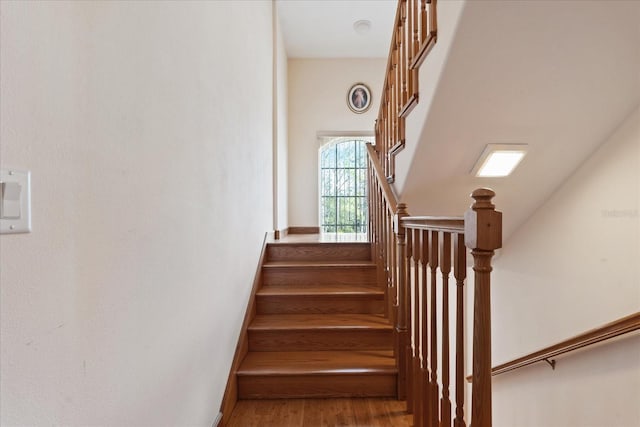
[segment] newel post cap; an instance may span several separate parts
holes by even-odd
[[[486,188],[480,188],[473,191],[471,196],[474,200],[473,205],[466,211],[464,216],[465,224],[465,244],[468,248],[491,251],[502,247],[502,212],[496,211],[495,206],[491,201],[495,194],[493,190]]]

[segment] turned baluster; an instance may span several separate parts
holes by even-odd
[[[456,416],[454,420],[454,427],[465,427],[464,414],[464,321],[464,281],[466,278],[466,250],[463,234],[457,234],[454,240],[454,276],[456,280],[456,381]]]
[[[408,39],[406,35],[407,15],[407,0],[401,0],[399,5],[400,9],[400,20],[398,24],[400,67],[401,83],[400,112],[406,104],[408,99],[407,92],[407,73],[408,69],[407,52]]]
[[[412,270],[413,246],[413,229],[405,229],[405,238],[406,242],[405,251],[405,260],[406,264],[405,279],[407,282],[407,316],[408,320],[407,325],[407,338],[408,336],[407,347],[407,409],[407,413],[414,413],[415,388],[413,379],[414,375],[414,363],[415,347],[412,339],[414,330],[412,320],[415,313],[413,313],[412,294],[413,285]]]
[[[427,18],[427,6],[428,0],[421,0],[420,9],[420,49],[427,39],[427,34],[428,29],[427,27],[428,23]]]
[[[432,37],[436,37],[437,35],[437,14],[436,10],[437,0],[432,0],[430,1],[429,10],[429,36]]]
[[[393,147],[399,141],[400,137],[399,131],[400,127],[399,113],[401,108],[402,98],[402,68],[400,51],[401,53],[401,41],[402,41],[400,29],[400,21],[396,24],[395,37],[395,46],[394,50],[395,64],[395,102],[394,117],[398,120],[397,125],[397,133],[393,142]]]
[[[400,294],[398,275],[398,267],[397,250],[398,240],[394,230],[394,214],[387,210],[387,215],[389,230],[388,229],[389,245],[388,249],[389,259],[389,264],[390,277],[394,291],[395,305],[394,303],[395,311],[395,317],[397,320]]]
[[[398,76],[397,47],[395,38],[394,36],[393,43],[394,49],[392,53],[392,69],[391,80],[390,103],[391,101],[390,110],[390,114],[392,117],[393,128],[392,137],[389,143],[389,151],[393,147],[398,138],[398,121],[397,106],[398,100],[397,88]],[[388,155],[390,154],[388,151]]]
[[[387,270],[386,257],[386,231],[384,227],[385,208],[381,189],[378,187],[377,196],[377,213],[376,211],[378,225],[377,229],[378,237],[378,277],[379,283],[383,286],[388,298],[387,299],[386,310],[389,317],[390,321],[394,321],[393,314],[393,309],[394,299],[391,286],[387,279],[386,268]]]
[[[413,362],[412,379],[414,402],[413,408],[414,412],[414,425],[420,425],[420,421],[422,417],[422,402],[420,388],[421,367],[420,364],[420,280],[420,268],[419,263],[421,256],[420,234],[418,229],[412,229],[413,253],[413,349]]]
[[[491,326],[490,303],[490,274],[492,270],[491,261],[494,251],[502,246],[502,213],[497,211],[491,201],[495,194],[491,189],[477,189],[471,195],[476,201],[465,214],[465,245],[470,248],[474,259],[474,308],[472,410],[471,426],[476,427],[491,427],[492,423],[491,376]]]
[[[387,276],[391,287],[394,300],[393,303],[393,314],[394,324],[396,324],[400,321],[398,316],[399,310],[399,296],[400,290],[398,286],[397,271],[397,258],[396,260],[397,238],[393,229],[393,218],[387,206],[385,209],[385,218],[387,225],[386,236],[387,234],[387,245],[386,249],[387,261]]]
[[[407,12],[406,15],[406,32],[405,30],[406,45],[405,50],[407,71],[407,89],[409,97],[414,94],[413,89],[413,80],[414,74],[411,66],[414,55],[414,50],[413,46],[414,40],[413,30],[414,26],[414,0],[409,0],[406,7]]]
[[[375,241],[374,224],[374,216],[375,210],[373,194],[373,188],[374,180],[373,182],[372,172],[373,168],[371,163],[371,159],[367,156],[367,173],[368,211],[369,212],[368,219],[368,236],[370,244],[372,255],[374,252]],[[376,131],[376,140],[378,133],[377,121],[375,127]]]
[[[413,39],[412,44],[412,62],[416,57],[420,49],[420,18],[421,14],[420,5],[420,0],[412,0],[412,19],[413,23],[412,26],[413,32],[412,37]]]
[[[398,389],[398,399],[402,400],[406,399],[407,391],[407,307],[407,296],[408,286],[406,278],[406,260],[405,256],[406,242],[405,228],[401,224],[401,219],[408,215],[405,203],[400,203],[396,214],[394,218],[394,229],[397,242],[397,276],[400,281],[397,285],[398,293],[397,318],[396,325],[396,341],[398,368],[398,377],[397,381]]]
[[[386,168],[389,164],[389,148],[394,144],[392,143],[394,130],[393,127],[393,113],[391,110],[391,100],[392,96],[391,87],[391,80],[393,77],[393,75],[389,73],[389,80],[388,84],[386,105],[387,107],[386,111],[387,119],[387,137],[386,144],[384,148],[384,162]],[[385,169],[385,177],[389,176],[389,169]],[[391,71],[388,72],[391,73]]]
[[[420,0],[412,0],[411,8],[412,12],[412,32],[410,36],[412,37],[411,50],[411,65],[414,65],[416,59],[420,49],[419,36]],[[418,97],[419,87],[418,83],[419,81],[418,67],[414,67],[411,71],[411,92],[413,96]]]
[[[395,293],[395,289],[392,282],[389,280],[388,245],[389,237],[386,224],[387,224],[387,214],[386,205],[381,191],[380,189],[379,202],[380,235],[382,239],[380,246],[381,268],[382,282],[389,296],[388,303],[388,310],[391,322],[395,322],[395,313],[394,309],[396,300]]]
[[[448,286],[449,276],[451,269],[451,234],[444,231],[440,244],[440,268],[442,276],[442,340],[441,344],[442,372],[442,396],[440,404],[441,421],[440,427],[451,427],[451,404],[449,394],[449,379],[450,375],[449,368],[450,363],[449,358],[449,294]]]
[[[422,310],[422,326],[421,330],[422,334],[421,345],[422,367],[421,377],[422,403],[422,427],[432,427],[432,420],[430,415],[431,401],[432,399],[430,381],[429,356],[429,316],[428,291],[429,287],[428,274],[429,252],[429,231],[425,230],[421,232],[422,236],[422,249],[421,253],[422,271],[422,298],[421,302]]]
[[[431,271],[430,314],[430,372],[431,375],[430,382],[431,387],[430,416],[433,427],[439,426],[439,412],[438,403],[439,389],[437,375],[437,307],[436,301],[437,297],[437,279],[438,257],[438,231],[430,231],[430,259],[429,263]]]

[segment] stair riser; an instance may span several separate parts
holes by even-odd
[[[314,284],[325,285],[343,284],[376,285],[376,272],[375,267],[349,267],[320,268],[308,267],[301,268],[283,267],[270,267],[263,269],[263,285],[299,285],[301,286]]]
[[[334,350],[388,350],[392,348],[392,330],[387,328],[382,330],[299,330],[295,331],[285,330],[269,330],[249,331],[249,351],[311,351]]]
[[[369,243],[332,244],[326,243],[324,244],[297,244],[275,245],[268,245],[267,250],[267,261],[315,261],[319,260],[328,261],[346,261],[350,260],[357,261],[366,261],[371,260],[371,248]]]
[[[324,313],[328,314],[345,313],[380,314],[384,313],[384,295],[374,295],[350,296],[341,295],[335,296],[301,296],[297,295],[285,296],[257,296],[257,314],[310,314],[314,313],[319,314]]]
[[[376,375],[310,375],[288,376],[238,376],[238,395],[240,399],[298,398],[360,397],[396,397],[396,374],[380,374]]]

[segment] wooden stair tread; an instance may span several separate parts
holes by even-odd
[[[312,284],[301,287],[294,287],[290,285],[266,285],[262,287],[257,291],[257,295],[264,296],[285,296],[289,295],[298,296],[307,296],[330,295],[344,296],[359,295],[384,295],[384,291],[377,286],[352,284],[339,284],[335,285],[325,284]]]
[[[338,313],[336,314],[280,314],[256,315],[253,321],[248,328],[250,330],[308,330],[331,329],[335,330],[344,329],[366,329],[370,330],[375,329],[384,330],[392,328],[387,318],[382,315],[376,314],[362,314]]]
[[[237,372],[238,376],[263,375],[283,376],[300,375],[370,374],[397,374],[393,350],[359,350],[357,351],[304,351],[282,352],[249,352]]]
[[[358,241],[359,242],[339,241],[322,241],[302,242],[280,241],[275,240],[267,242],[269,246],[289,246],[294,247],[311,246],[309,247],[318,246],[322,246],[329,247],[327,246],[349,247],[349,246],[356,247],[364,247],[369,248],[371,245],[371,243]]]
[[[398,373],[393,348],[393,327],[385,316],[385,289],[378,284],[377,264],[372,260],[370,244],[361,242],[346,243],[340,242],[287,243],[269,242],[264,253],[259,285],[255,290],[250,324],[245,326],[244,359],[236,371],[236,392],[239,399],[270,399],[277,398],[397,396]]]
[[[375,268],[376,264],[374,262],[370,261],[344,260],[346,261],[272,261],[266,262],[263,266],[263,268],[339,268]]]

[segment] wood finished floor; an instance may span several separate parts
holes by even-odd
[[[285,399],[263,400],[239,400],[227,427],[335,427],[339,426],[348,427],[410,427],[412,423],[412,416],[406,413],[406,402],[387,398],[342,398],[338,399]]]

